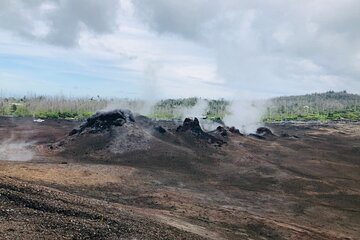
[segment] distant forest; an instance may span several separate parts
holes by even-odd
[[[35,96],[26,96],[19,98],[0,97],[0,116],[30,117],[48,119],[74,119],[81,120],[86,118],[98,111],[116,108],[127,108],[144,114],[151,118],[164,119],[180,119],[184,117],[184,113],[190,113],[195,114],[195,112],[202,111],[201,115],[210,119],[217,120],[223,119],[230,111],[231,102],[224,99],[213,100],[197,98],[169,99],[164,100],[154,103],[150,103],[140,100],[118,99],[115,98],[105,99],[99,97],[93,98],[75,98]],[[278,121],[288,121],[292,120],[301,121],[317,120],[322,121],[333,120],[343,120],[360,121],[360,95],[347,93],[346,91],[338,92],[331,91],[324,93],[318,93],[296,96],[276,97],[265,102],[266,108],[263,117],[263,121],[267,122]]]
[[[298,120],[318,120],[322,121],[331,120],[349,120],[360,121],[360,95],[347,93],[346,91],[338,92],[331,91],[324,93],[318,93],[296,96],[279,97],[271,99],[268,105],[266,114],[264,117],[264,121],[275,121]]]
[[[77,98],[55,97],[37,96],[25,96],[21,98],[0,98],[0,116],[29,117],[48,119],[71,119],[82,120],[87,118],[98,111],[104,111],[117,108],[121,108],[130,109],[135,112],[141,113],[149,117],[159,119],[181,119],[189,116],[184,116],[185,113],[196,114],[213,119],[223,119],[228,112],[229,102],[223,99],[217,100],[211,100],[198,98],[168,99],[159,101],[155,103],[151,103],[141,100],[120,99],[114,98],[105,99],[100,97],[92,98]]]

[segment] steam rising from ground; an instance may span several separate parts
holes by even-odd
[[[194,106],[186,107],[179,107],[174,110],[174,112],[176,116],[180,116],[182,119],[183,120],[186,118],[197,118],[201,121],[206,115],[206,112],[208,107],[208,103],[206,100],[202,99],[198,99],[195,105]]]
[[[184,107],[177,109],[177,114],[183,118],[189,117],[192,118],[198,118],[201,128],[206,131],[211,131],[217,128],[220,124],[214,122],[210,120],[204,119],[208,110],[208,101],[203,99],[198,99],[197,103],[194,106],[190,107]]]
[[[223,120],[226,126],[234,126],[244,133],[251,133],[256,131],[256,129],[262,125],[262,118],[266,110],[267,102],[259,100],[248,100],[242,99],[244,100],[240,100],[232,101],[229,109],[229,113]]]
[[[267,102],[260,100],[254,100],[245,99],[239,100],[232,101],[230,106],[228,108],[228,113],[223,120],[226,126],[239,128],[240,131],[244,133],[251,133],[256,131],[256,129],[262,125],[262,118],[266,110]],[[202,118],[205,116],[208,109],[208,101],[200,99],[194,107],[188,108],[182,108],[178,111],[185,117],[195,117],[199,118],[201,127],[207,131],[212,131],[222,124]]]
[[[0,160],[13,161],[29,161],[33,159],[34,155],[34,154],[30,147],[31,147],[31,143],[27,142],[25,142],[13,141],[13,139],[9,139],[0,143]]]
[[[105,112],[117,109],[128,109],[135,113],[136,113],[147,116],[147,115],[151,114],[156,103],[155,101],[149,100],[146,101],[142,100],[132,100],[134,101],[126,100],[116,100],[114,101],[110,101],[105,108],[100,110],[101,112]]]
[[[198,99],[196,104],[194,106],[190,107],[184,107],[177,109],[177,110],[179,114],[180,115],[184,117],[190,117],[203,118],[206,116],[206,112],[208,107],[208,103],[206,100],[202,99]]]
[[[268,101],[262,100],[255,100],[243,99],[241,100],[232,100],[227,110],[228,114],[226,114],[223,120],[224,124],[229,127],[234,126],[244,133],[251,133],[256,131],[256,129],[262,125],[262,118],[265,114]],[[209,109],[209,100],[199,98],[194,106],[177,106],[172,109],[159,110],[170,113],[176,117],[184,119],[188,117],[193,118],[198,118],[203,129],[207,131],[211,131],[217,128],[222,123],[215,122],[210,120],[204,119]],[[128,109],[135,113],[147,116],[151,115],[154,113],[157,100],[116,100],[110,101],[106,108],[105,108],[100,111],[108,111],[118,109]]]

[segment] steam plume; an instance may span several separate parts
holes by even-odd
[[[248,100],[245,99],[241,100],[231,101],[230,114],[225,116],[224,123],[228,126],[234,126],[240,129],[240,131],[244,133],[248,133],[255,132],[258,127],[262,125],[262,118],[266,108],[266,102],[258,100]]]

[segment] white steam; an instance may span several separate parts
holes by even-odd
[[[126,100],[128,99],[120,100],[122,99],[118,100],[109,101],[106,107],[100,110],[100,112],[105,112],[118,109],[127,109],[133,112],[138,114],[145,115],[145,116],[151,114],[153,110],[153,108],[156,102],[151,100],[145,100],[147,101],[141,100]]]
[[[251,133],[256,131],[256,129],[262,125],[262,118],[266,110],[266,101],[254,100],[248,100],[242,99],[244,100],[240,100],[232,101],[229,110],[230,114],[226,115],[223,120],[226,126],[234,126],[244,133]]]
[[[220,124],[210,120],[205,119],[207,111],[208,111],[208,101],[201,99],[199,99],[195,106],[194,106],[188,110],[190,111],[183,113],[187,115],[185,116],[189,116],[195,118],[195,117],[198,118],[201,128],[205,131],[211,131],[217,128]]]
[[[181,116],[184,118],[188,117],[193,118],[197,117],[195,118],[201,119],[205,117],[208,106],[208,102],[206,100],[202,99],[198,99],[195,105],[190,107],[180,107],[176,109],[176,111],[177,115]]]
[[[245,98],[241,100],[232,100],[227,110],[228,114],[225,115],[223,121],[226,126],[238,128],[241,132],[246,134],[255,132],[257,128],[263,125],[262,119],[265,113],[268,102],[264,100],[251,100]],[[159,112],[170,113],[177,117],[184,119],[187,118],[198,118],[201,126],[206,131],[210,131],[214,130],[219,126],[224,124],[222,124],[205,118],[209,108],[209,100],[199,98],[194,106],[184,107],[185,106],[180,106],[173,108],[158,109]],[[156,99],[138,100],[119,99],[121,100],[113,100],[108,103],[107,107],[100,111],[109,111],[117,109],[128,109],[135,113],[147,116],[151,115],[156,111],[154,107],[157,103]]]
[[[0,143],[0,160],[11,161],[29,161],[33,159],[34,155],[33,151],[31,149],[31,143],[27,142],[24,142],[14,141],[10,139]]]
[[[216,129],[220,124],[210,120],[206,119],[205,118],[208,110],[209,104],[208,106],[208,101],[203,99],[198,99],[196,104],[194,106],[190,107],[184,107],[177,109],[177,114],[181,116],[184,118],[190,117],[191,118],[198,118],[201,128],[206,131],[211,131]]]
[[[154,107],[159,99],[160,94],[159,89],[158,76],[158,72],[161,67],[158,63],[154,62],[150,62],[144,65],[144,77],[140,82],[142,91],[141,100],[118,99],[109,101],[107,105],[101,112],[111,111],[117,109],[127,109],[133,112],[138,114],[147,116],[153,113]]]

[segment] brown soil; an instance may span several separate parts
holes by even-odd
[[[111,147],[120,146],[108,141],[123,130],[115,130],[111,133],[84,136],[84,140],[68,140],[67,134],[80,123],[69,121],[47,121],[35,124],[31,119],[0,118],[0,143],[10,141],[27,143],[26,148],[34,153],[33,160],[25,162],[0,159],[0,239],[360,239],[360,125],[355,123],[311,124],[275,124],[268,126],[275,135],[265,139],[260,139],[233,134],[228,137],[226,144],[219,147],[185,134],[180,136],[168,129],[166,133],[150,133],[147,148],[127,153],[113,151]],[[49,145],[65,141],[64,149],[50,149]]]

